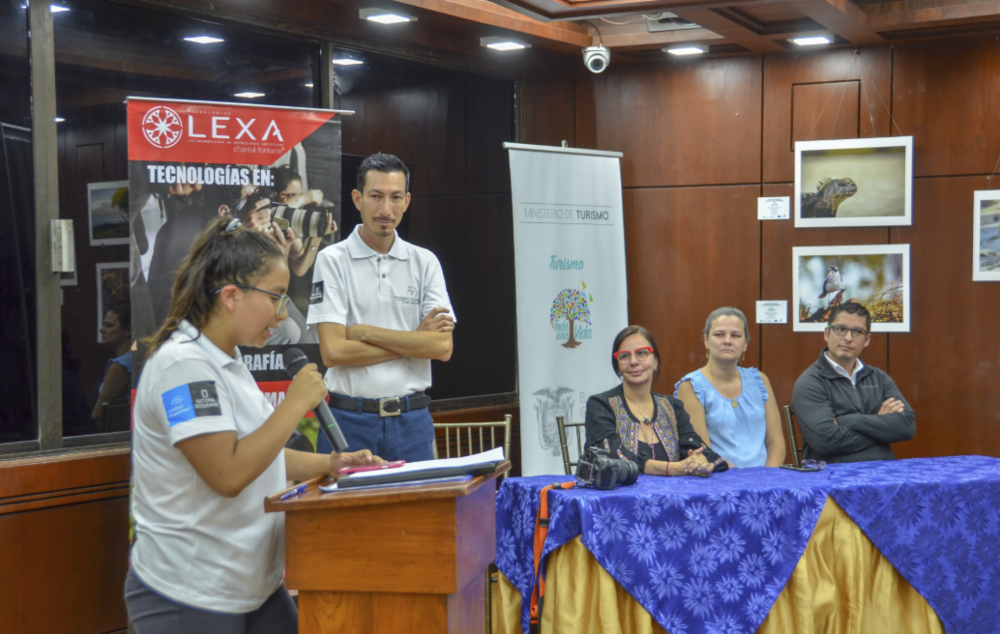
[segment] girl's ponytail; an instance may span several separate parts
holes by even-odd
[[[213,220],[197,238],[180,266],[172,290],[172,300],[166,320],[155,333],[143,341],[148,345],[147,356],[152,354],[178,327],[184,318],[200,330],[206,325],[217,296],[217,290],[228,284],[237,283],[251,285],[258,278],[269,273],[276,260],[283,260],[283,251],[263,233],[245,229],[237,218],[224,216]]]

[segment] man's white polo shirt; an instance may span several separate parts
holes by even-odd
[[[370,248],[361,238],[359,225],[346,239],[322,250],[318,255],[314,267],[312,292],[307,319],[307,324],[334,323],[350,326],[361,324],[402,331],[415,331],[424,317],[437,307],[452,309],[439,260],[431,251],[403,241],[397,234],[388,254],[382,255]],[[426,359],[401,358],[367,366],[336,366],[328,369],[325,375],[326,387],[332,392],[356,397],[373,398],[402,395],[427,389],[431,384],[431,362]]]
[[[235,431],[240,439],[258,429],[274,411],[243,363],[238,349],[230,356],[217,347],[188,322],[184,321],[144,365],[134,407],[133,458],[134,488],[132,506],[136,527],[136,542],[131,552],[131,566],[145,585],[172,600],[201,609],[230,613],[245,613],[257,609],[282,583],[284,548],[284,516],[279,513],[264,513],[263,498],[286,487],[284,452],[235,498],[225,498],[212,491],[175,444],[183,440],[208,433]]]

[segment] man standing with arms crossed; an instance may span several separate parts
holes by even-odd
[[[357,188],[351,194],[363,221],[346,239],[322,250],[316,258],[307,324],[317,324],[323,361],[329,367],[324,378],[330,394],[329,403],[352,452],[364,448],[388,460],[416,461],[433,459],[434,433],[425,390],[431,386],[431,358],[447,362],[452,355],[454,319],[440,263],[433,252],[401,240],[395,231],[410,203],[408,168],[398,157],[380,153],[367,157],[358,169]],[[318,437],[317,452],[330,453],[332,449],[323,433]]]

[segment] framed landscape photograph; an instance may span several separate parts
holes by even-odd
[[[897,137],[795,142],[795,177],[794,210],[796,227],[907,226],[912,224],[912,160],[913,136]]]
[[[974,191],[973,274],[973,281],[1000,281],[1000,190]]]
[[[129,245],[128,190],[128,180],[87,184],[90,246],[119,245]]]
[[[830,310],[839,303],[855,302],[865,306],[872,315],[872,332],[910,332],[910,244],[886,245],[793,247],[793,331],[824,331]]]
[[[114,263],[96,263],[96,277],[98,285],[97,296],[97,342],[101,343],[100,329],[106,312],[117,303],[130,303],[129,262],[118,262]]]

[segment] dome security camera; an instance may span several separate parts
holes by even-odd
[[[610,63],[611,54],[609,50],[605,48],[603,45],[587,47],[583,49],[583,58],[585,66],[593,73],[598,74],[604,71]]]

